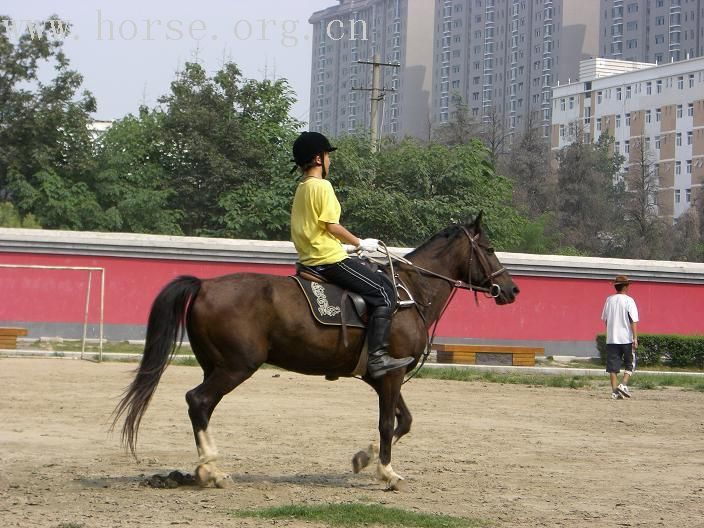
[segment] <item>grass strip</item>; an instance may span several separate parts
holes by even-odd
[[[426,528],[449,528],[482,527],[491,526],[488,521],[443,515],[414,512],[375,504],[338,503],[322,505],[290,505],[266,508],[233,511],[232,515],[236,517],[249,517],[265,519],[285,519],[319,523],[334,526],[350,527],[375,525]]]

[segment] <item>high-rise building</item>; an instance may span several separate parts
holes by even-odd
[[[655,63],[662,63],[683,60],[704,55],[704,0],[600,0],[600,20],[599,57]]]
[[[429,0],[338,0],[338,5],[314,13],[309,21],[313,26],[313,39],[309,128],[333,135],[370,129],[370,92],[356,89],[372,88],[372,65],[358,64],[358,60],[371,61],[375,54],[379,54],[381,62],[401,65],[397,67],[385,66],[381,68],[381,87],[386,90],[380,103],[380,136],[401,136],[409,135],[427,139],[429,135],[429,113],[432,73],[433,2]]]
[[[432,115],[434,124],[448,123],[452,118],[455,96],[459,96],[468,109],[470,116],[478,121],[495,120],[498,115],[508,135],[522,131],[529,126],[542,126],[545,137],[549,136],[551,117],[551,87],[559,82],[577,78],[579,60],[596,56],[598,49],[598,2],[567,0],[435,0],[435,25]]]
[[[660,65],[601,59],[594,59],[582,62],[580,81],[554,87],[553,97],[551,145],[554,151],[572,142],[576,131],[582,134],[584,142],[597,141],[602,134],[607,133],[615,139],[615,149],[626,158],[623,169],[624,174],[640,170],[647,165],[650,174],[656,175],[656,201],[659,216],[675,219],[688,209],[697,197],[704,199],[704,92],[704,57],[688,60]]]

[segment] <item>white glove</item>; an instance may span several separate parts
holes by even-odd
[[[357,251],[357,247],[353,245],[349,244],[342,244],[343,248],[345,251],[345,252],[349,254],[354,252]]]
[[[357,247],[357,249],[361,251],[374,252],[378,251],[379,245],[379,240],[371,238],[366,239],[362,239]]]

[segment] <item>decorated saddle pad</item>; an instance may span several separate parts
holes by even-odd
[[[327,325],[342,325],[344,315],[344,322],[346,326],[365,328],[366,326],[359,312],[364,313],[364,301],[358,294],[347,292],[334,284],[309,281],[298,276],[292,276],[302,289],[304,293],[314,317],[319,323]]]

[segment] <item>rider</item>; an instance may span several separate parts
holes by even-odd
[[[341,242],[345,242],[360,250],[372,252],[378,250],[378,239],[359,239],[340,224],[341,208],[331,184],[326,178],[330,165],[329,153],[336,150],[324,135],[316,132],[303,132],[293,143],[293,158],[303,177],[297,188],[293,202],[291,216],[291,235],[301,263],[312,268],[330,282],[361,295],[365,300],[371,312],[367,333],[368,349],[368,373],[373,378],[379,378],[389,371],[405,367],[414,361],[411,357],[396,359],[389,356],[388,351],[391,319],[396,307],[396,293],[391,281],[383,273],[373,272],[357,258],[350,258]]]

